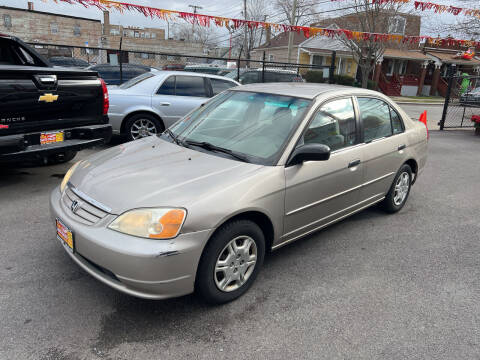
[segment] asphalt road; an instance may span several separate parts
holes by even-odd
[[[413,119],[418,120],[422,112],[426,110],[427,112],[427,121],[429,130],[438,130],[439,128],[438,124],[441,119],[443,110],[443,104],[428,105],[422,104],[406,104],[402,103],[398,105]]]
[[[480,138],[467,131],[431,132],[428,165],[414,186],[404,210],[395,215],[387,215],[375,208],[369,209],[314,235],[285,247],[267,257],[265,265],[252,289],[238,301],[219,307],[206,306],[193,295],[166,301],[146,301],[120,294],[90,277],[74,264],[55,238],[54,227],[48,212],[48,197],[69,165],[0,170],[0,359],[337,359],[480,359],[480,185]]]

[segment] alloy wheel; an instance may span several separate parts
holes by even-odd
[[[215,265],[214,274],[215,283],[218,289],[224,292],[230,292],[238,289],[246,283],[254,271],[257,260],[257,246],[254,240],[248,236],[238,236],[229,242],[220,253]]]
[[[136,140],[142,138],[149,136],[155,135],[157,134],[157,130],[155,124],[149,119],[138,119],[132,124],[130,132],[131,134],[132,139]]]
[[[394,203],[396,206],[400,206],[405,200],[408,194],[410,186],[410,177],[408,173],[407,172],[403,172],[398,178],[396,184],[395,183],[394,198]]]

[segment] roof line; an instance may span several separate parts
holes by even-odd
[[[87,18],[68,15],[56,13],[46,12],[34,10],[5,6],[0,6],[0,9],[4,9],[11,10],[27,12],[35,13],[44,15],[57,16],[75,19],[89,21],[100,22],[101,24],[101,20],[97,19]]]

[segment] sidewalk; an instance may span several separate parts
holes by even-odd
[[[444,103],[444,98],[442,97],[419,97],[399,96],[391,96],[390,98],[399,104],[413,104],[434,105],[443,105]]]

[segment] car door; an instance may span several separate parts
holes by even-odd
[[[172,75],[165,79],[157,91],[152,97],[152,106],[162,118],[165,123],[166,127],[168,127],[194,109],[198,107],[206,101],[209,93],[207,89],[207,85],[204,76]]]
[[[372,97],[357,97],[358,105],[363,132],[362,135],[364,143],[365,169],[365,183],[360,194],[362,199],[370,198],[375,196],[382,197],[387,193],[393,181],[395,175],[401,166],[405,161],[405,149],[408,143],[404,130],[404,126],[400,116],[391,106],[381,99]]]
[[[285,202],[284,241],[294,239],[328,224],[355,210],[359,205],[359,187],[362,183],[364,178],[364,158],[362,147],[358,145],[359,135],[353,100],[350,96],[328,101],[319,107],[300,139],[297,146],[307,143],[315,143],[328,145],[331,150],[330,160],[325,161],[307,162],[285,168],[286,187]]]

